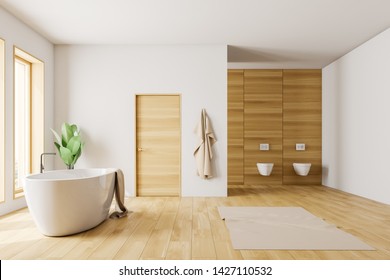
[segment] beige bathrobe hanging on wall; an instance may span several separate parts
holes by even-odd
[[[214,133],[212,129],[211,124],[206,113],[205,109],[202,109],[201,118],[195,130],[196,135],[199,137],[199,143],[194,152],[195,157],[197,165],[197,172],[199,176],[203,179],[207,179],[213,176],[212,172],[211,163],[213,156],[212,150],[212,146],[216,141]]]

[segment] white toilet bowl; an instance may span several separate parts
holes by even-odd
[[[273,166],[275,164],[271,163],[257,163],[257,167],[260,174],[264,176],[270,176],[271,172],[272,172]]]
[[[309,172],[311,167],[311,163],[293,163],[293,167],[297,175],[302,176],[307,176]]]

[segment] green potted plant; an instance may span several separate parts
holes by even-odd
[[[73,124],[63,123],[62,125],[62,136],[60,137],[58,133],[52,129],[51,129],[57,141],[58,142],[54,142],[54,143],[59,153],[61,158],[69,170],[70,169],[74,169],[74,166],[81,154],[84,146],[84,144],[81,139],[80,132],[77,125]]]

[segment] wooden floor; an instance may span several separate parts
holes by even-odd
[[[249,187],[237,186],[229,189],[229,196],[225,198],[171,198],[167,197],[155,198],[140,197],[126,199],[126,206],[133,212],[126,218],[118,220],[107,220],[96,228],[73,236],[52,238],[41,235],[37,229],[27,209],[20,210],[0,218],[0,259],[149,259],[202,259],[270,259],[274,260],[307,259],[351,259],[390,259],[390,206],[320,186],[253,186]],[[219,218],[217,206],[299,206],[352,234],[376,249],[375,251],[307,251],[271,250],[233,250],[228,232],[223,220]]]

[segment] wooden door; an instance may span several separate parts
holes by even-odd
[[[180,101],[180,95],[136,95],[136,187],[138,196],[180,196],[181,168],[181,124]]]

